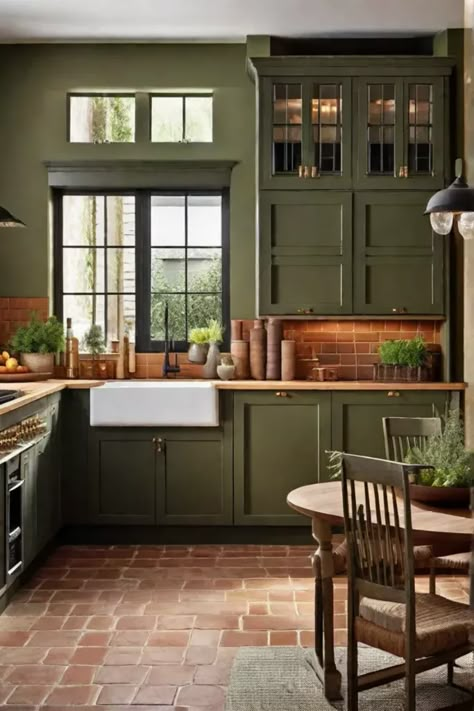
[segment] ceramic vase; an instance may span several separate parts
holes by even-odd
[[[206,361],[208,351],[208,347],[209,347],[207,343],[191,343],[188,350],[188,361],[195,364],[204,365]]]
[[[213,342],[209,343],[209,348],[206,361],[203,367],[203,378],[213,379],[217,379],[217,367],[220,362],[220,352],[217,343]]]

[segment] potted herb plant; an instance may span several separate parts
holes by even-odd
[[[192,328],[189,334],[189,339],[188,360],[189,362],[202,365],[205,364],[209,347],[209,329],[205,327],[199,328]]]
[[[412,339],[406,339],[386,340],[380,345],[378,350],[380,359],[380,364],[375,364],[375,380],[396,381],[400,380],[417,381],[427,380],[428,375],[427,362],[428,356],[428,352],[425,341],[420,335]]]
[[[474,486],[474,475],[471,463],[471,454],[465,449],[463,425],[459,410],[450,410],[443,420],[442,434],[429,436],[424,447],[420,448],[415,446],[409,449],[404,460],[410,464],[426,464],[427,468],[417,473],[410,485],[411,498],[418,501],[443,506],[449,505],[468,506],[470,497],[470,487]]]
[[[20,354],[21,364],[28,367],[31,372],[52,373],[54,368],[55,354],[64,350],[64,333],[63,324],[54,316],[49,317],[45,322],[39,320],[35,312],[27,325],[19,328],[11,339],[11,345],[13,350]]]
[[[105,342],[101,326],[93,323],[83,336],[82,343],[82,350],[92,356],[92,362],[90,365],[90,373],[85,373],[93,377],[98,377],[98,365],[97,360],[99,355],[105,352]]]

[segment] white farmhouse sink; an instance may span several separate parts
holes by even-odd
[[[90,425],[95,426],[112,426],[135,427],[160,426],[219,426],[218,391],[211,382],[175,381],[147,382],[125,381],[109,382],[100,387],[92,388],[90,392]]]

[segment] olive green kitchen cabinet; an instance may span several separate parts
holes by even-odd
[[[259,313],[267,315],[320,314],[332,315],[350,313],[352,308],[352,196],[350,192],[336,191],[261,191],[259,204],[260,224],[259,253]]]
[[[165,525],[228,525],[232,523],[232,447],[231,436],[224,437],[221,428],[210,427],[197,429],[187,428],[164,430],[158,433],[156,451],[157,499],[157,523]]]
[[[332,392],[332,449],[362,455],[385,458],[385,452],[382,425],[382,417],[427,417],[443,415],[450,402],[451,394],[444,391],[399,391],[387,388],[387,391],[367,392]]]
[[[90,428],[89,441],[90,514],[94,524],[140,525],[223,525],[232,523],[232,487],[231,436],[224,437],[223,428],[168,428],[159,429],[109,428]]]
[[[6,585],[7,576],[6,565],[6,547],[7,543],[6,539],[7,533],[6,528],[7,524],[6,519],[6,479],[5,466],[0,465],[0,597]]]
[[[264,189],[342,189],[350,187],[352,178],[351,160],[352,87],[350,78],[337,76],[277,76],[263,78],[260,85],[259,106],[260,123],[259,138],[260,186]]]
[[[48,407],[46,414],[48,426],[47,433],[35,446],[36,466],[36,503],[37,511],[36,522],[37,526],[36,531],[37,545],[41,550],[55,536],[61,525],[61,466],[60,447],[61,443],[60,428],[60,398],[56,398]]]
[[[354,313],[380,315],[413,314],[444,315],[444,261],[445,241],[433,232],[428,218],[423,214],[430,194],[422,191],[378,191],[360,192],[354,194]]]
[[[448,120],[449,98],[449,86],[448,77],[440,75],[437,60],[431,67],[427,66],[425,75],[417,76],[415,60],[411,76],[392,76],[385,74],[379,76],[359,77],[355,83],[357,113],[353,125],[354,157],[357,169],[354,187],[368,189],[376,188],[389,189],[427,189],[436,190],[444,186],[447,172],[449,132]]]
[[[239,525],[264,525],[273,526],[304,525],[309,522],[288,508],[286,497],[291,490],[304,485],[325,481],[328,477],[325,450],[330,449],[331,440],[330,421],[331,413],[329,392],[276,391],[272,392],[241,391],[234,394],[234,524]]]
[[[156,455],[153,434],[147,430],[90,428],[89,458],[90,512],[92,523],[99,524],[141,525],[154,524],[156,519],[156,499],[157,495],[156,476]]]

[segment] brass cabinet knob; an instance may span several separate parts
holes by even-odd
[[[399,167],[399,172],[398,177],[401,178],[408,178],[408,166],[404,165]]]
[[[163,453],[164,451],[164,440],[161,438],[153,437],[152,441],[155,447],[155,451],[158,453]]]
[[[305,315],[309,315],[313,313],[313,309],[311,308],[307,308],[309,309],[304,309],[304,313]]]
[[[304,309],[302,308],[297,308],[296,311],[297,314],[302,314],[304,313]]]
[[[311,169],[311,176],[312,178],[316,178],[320,177],[319,171],[317,166],[312,166]]]
[[[401,394],[397,391],[388,391],[387,394],[388,397],[399,397],[400,395]]]
[[[304,170],[302,165],[299,165],[298,168],[298,176],[299,178],[303,178],[304,176]]]
[[[310,170],[308,166],[304,166],[304,178],[306,178],[310,177]]]
[[[278,391],[275,393],[277,397],[281,397],[284,398],[288,397],[288,393],[285,391]]]
[[[404,314],[407,313],[407,308],[405,307],[396,307],[392,308],[392,313],[400,314]]]

